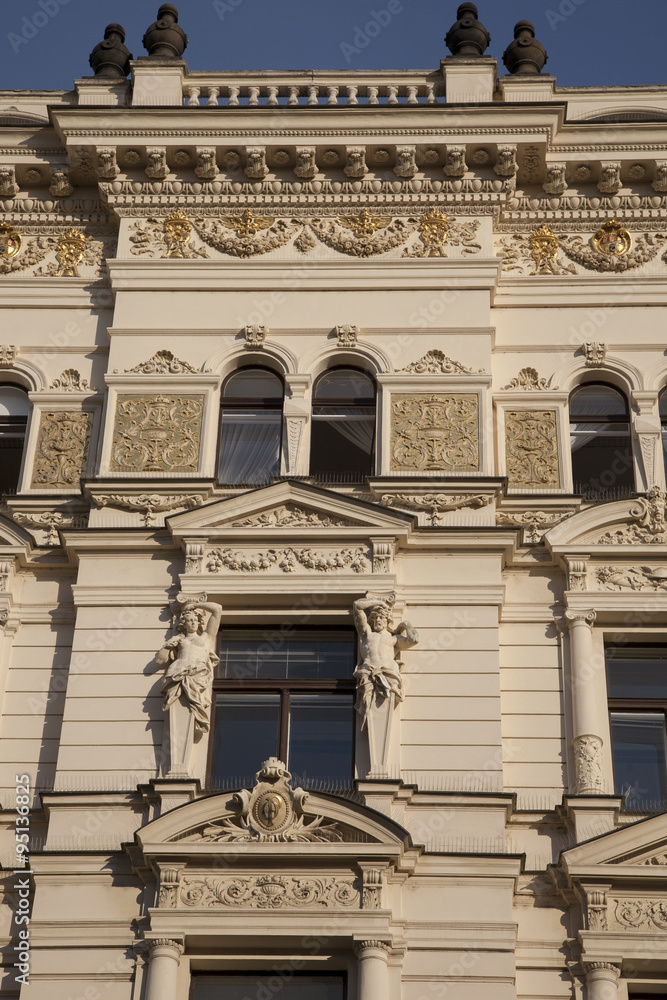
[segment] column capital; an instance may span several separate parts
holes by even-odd
[[[583,624],[591,628],[596,620],[597,612],[592,609],[578,611],[578,610],[567,609],[564,615],[569,628]]]
[[[370,951],[382,952],[387,957],[389,952],[389,944],[386,942],[378,940],[368,940],[356,942],[354,946],[357,957],[361,957],[363,953]]]
[[[184,952],[184,945],[182,941],[166,938],[159,938],[155,939],[147,939],[146,944],[151,958],[155,955],[158,950],[172,953],[171,957],[175,958],[178,961]]]
[[[600,962],[591,962],[585,964],[586,975],[588,976],[592,973],[604,973],[615,979],[619,978],[621,971],[621,966],[612,963]]]

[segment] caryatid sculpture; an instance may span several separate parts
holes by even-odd
[[[156,661],[159,665],[169,664],[162,685],[165,710],[169,716],[170,750],[169,776],[189,776],[192,747],[210,727],[209,716],[213,670],[219,659],[214,650],[222,612],[221,605],[206,601],[206,595],[195,597],[179,594],[177,600],[182,606],[178,626],[179,635],[168,640],[157,654]]]
[[[353,609],[354,622],[359,638],[359,661],[354,672],[357,683],[356,709],[362,719],[362,729],[368,728],[370,757],[370,776],[381,776],[388,774],[392,721],[396,704],[403,700],[403,679],[401,673],[400,652],[416,645],[419,640],[418,633],[408,621],[402,621],[396,628],[392,628],[394,596],[383,598],[367,596],[354,602]]]

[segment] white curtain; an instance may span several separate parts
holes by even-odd
[[[280,470],[280,452],[282,429],[282,413],[278,411],[230,411],[223,413],[221,437],[220,466],[219,477],[221,482],[232,484],[242,484],[261,483],[267,481],[271,476],[278,475]]]
[[[371,454],[375,427],[375,416],[374,411],[369,413],[360,413],[358,408],[346,407],[337,407],[336,412],[323,415],[314,415],[314,421],[325,421],[346,440],[367,454]]]

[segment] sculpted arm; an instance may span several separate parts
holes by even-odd
[[[408,649],[419,643],[419,635],[416,629],[407,621],[403,621],[397,627],[394,633],[396,637],[396,648],[400,650]]]
[[[177,636],[167,641],[159,651],[156,656],[156,663],[159,665],[165,665],[171,661],[174,657],[178,648],[180,641],[180,637]]]
[[[368,623],[365,611],[379,603],[375,600],[366,598],[355,601],[353,605],[353,620],[358,633],[365,636],[369,631]]]
[[[205,631],[210,640],[215,641],[220,624],[222,612],[222,606],[213,602],[207,602],[197,605],[197,606],[211,613],[210,614]]]

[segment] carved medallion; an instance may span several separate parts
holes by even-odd
[[[16,229],[8,223],[2,223],[0,226],[0,258],[5,259],[9,259],[15,257],[20,253],[22,246],[22,238]]]
[[[393,394],[391,408],[391,471],[431,471],[462,472],[477,471],[479,466],[478,394],[423,394]]]
[[[118,401],[111,458],[111,470],[116,471],[155,472],[196,472],[198,468],[204,395],[171,395],[161,394],[148,396],[120,395]]]
[[[529,487],[560,487],[560,480],[557,435],[557,413],[552,410],[520,410],[505,412],[506,463],[510,485]]]
[[[70,489],[78,487],[80,478],[85,474],[88,456],[92,421],[92,414],[88,412],[72,411],[42,412],[36,452],[31,487],[60,488]]]
[[[608,221],[592,236],[592,243],[595,250],[604,255],[617,257],[626,255],[632,249],[632,238],[629,232],[616,221]]]

